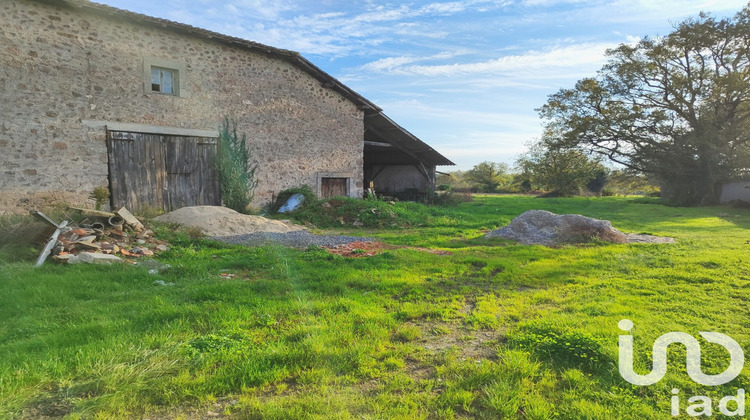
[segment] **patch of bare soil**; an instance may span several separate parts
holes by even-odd
[[[412,249],[424,252],[432,253],[438,255],[450,255],[451,253],[447,251],[432,249],[415,247],[390,245],[381,242],[369,241],[360,241],[326,247],[323,247],[330,253],[347,257],[371,257],[388,250],[399,249]]]
[[[158,217],[153,220],[166,223],[173,223],[189,227],[200,229],[204,235],[213,237],[232,236],[259,233],[286,233],[294,231],[306,230],[305,228],[288,222],[269,219],[259,216],[241,214],[229,208],[217,206],[195,206],[191,207],[184,207]]]
[[[625,235],[627,236],[628,243],[675,243],[675,239],[670,237],[664,237],[642,234],[629,233]]]
[[[380,242],[360,241],[346,244],[342,244],[328,247],[324,247],[329,253],[339,255],[346,257],[370,257],[391,249],[397,249],[398,247]]]
[[[237,415],[232,414],[232,408],[239,403],[237,399],[221,398],[210,404],[204,404],[197,407],[176,407],[152,412],[142,417],[143,420],[196,420],[219,419],[226,419],[237,418]]]
[[[482,330],[470,329],[460,324],[450,323],[443,323],[435,321],[424,321],[415,323],[423,332],[422,337],[419,343],[427,350],[432,353],[438,353],[455,347],[464,359],[481,360],[492,360],[496,358],[496,352],[499,344],[506,340],[502,330]],[[474,312],[475,304],[474,299],[468,298],[464,306],[459,312],[467,316]]]
[[[505,337],[500,331],[494,330],[470,330],[462,328],[449,328],[448,334],[432,334],[429,332],[435,328],[434,322],[430,325],[420,326],[420,328],[429,330],[421,340],[420,344],[427,350],[434,353],[445,351],[451,348],[457,348],[462,358],[476,360],[492,360],[496,359],[496,352],[499,347],[499,344],[505,341]]]

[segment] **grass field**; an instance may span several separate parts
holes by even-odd
[[[159,229],[174,245],[158,259],[172,267],[154,275],[138,266],[65,266],[50,264],[34,269],[29,262],[0,262],[0,418],[254,418],[389,419],[393,418],[670,419],[672,388],[679,389],[680,410],[684,417],[691,395],[710,397],[716,414],[720,399],[750,385],[747,368],[732,382],[711,388],[695,384],[685,373],[685,351],[679,346],[671,347],[667,377],[645,388],[628,384],[618,374],[618,320],[632,319],[637,372],[649,371],[651,347],[656,337],[674,330],[697,336],[699,331],[718,331],[733,337],[745,350],[750,349],[750,244],[750,211],[719,207],[697,208],[666,207],[650,199],[616,198],[537,199],[517,196],[486,196],[451,208],[398,203],[394,209],[418,221],[409,226],[336,231],[377,237],[390,244],[407,246],[364,258],[344,258],[317,248],[298,250],[279,247],[248,248],[195,240],[166,228]],[[592,244],[554,248],[523,246],[483,238],[481,232],[499,227],[529,208],[607,219],[623,231],[676,237],[677,244]],[[706,374],[723,372],[730,358],[720,346],[703,341],[702,366]],[[174,286],[155,285],[157,279]]]

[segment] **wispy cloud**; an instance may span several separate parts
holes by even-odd
[[[646,35],[664,35],[672,30],[673,25],[704,10],[720,16],[731,15],[747,4],[747,0],[412,0],[406,2],[387,2],[379,0],[229,0],[218,2],[214,0],[93,0],[147,14],[174,20],[281,48],[299,51],[319,66],[383,108],[390,117],[466,169],[483,160],[512,161],[528,141],[541,133],[541,124],[534,109],[542,105],[548,96],[563,87],[570,87],[580,78],[592,75],[607,61],[604,52],[620,43],[633,42]]]
[[[455,51],[451,52],[446,51],[424,57],[412,56],[386,57],[365,64],[357,68],[356,71],[362,71],[387,74],[401,74],[416,66],[412,66],[413,63],[421,62],[438,61],[452,59],[468,52]]]
[[[412,57],[391,57],[378,60],[361,66],[359,70],[378,71],[404,76],[447,77],[471,74],[514,73],[522,72],[526,74],[540,70],[550,72],[562,68],[573,68],[583,65],[589,67],[593,65],[601,65],[605,60],[605,51],[617,44],[610,43],[582,44],[551,48],[545,51],[528,51],[522,54],[504,56],[494,59],[476,62],[457,62],[449,64],[427,65],[413,63],[434,58],[430,57],[423,59]]]
[[[232,28],[236,35],[278,47],[296,50],[306,54],[344,56],[348,54],[365,54],[367,48],[388,43],[417,42],[418,38],[435,39],[449,37],[452,31],[427,21],[432,18],[443,19],[466,13],[485,13],[503,6],[507,2],[496,0],[470,0],[421,4],[410,3],[402,4],[369,4],[363,9],[348,11],[309,13],[281,2],[262,0],[231,0],[220,6],[211,6],[212,13],[186,12],[187,7],[177,8],[169,16],[194,25],[198,21],[210,22],[210,29],[220,31]],[[186,0],[172,0],[182,4]]]

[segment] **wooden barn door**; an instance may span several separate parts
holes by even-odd
[[[198,205],[221,205],[218,177],[214,168],[217,140],[212,138],[189,137],[123,132],[108,132],[108,144],[110,187],[112,203],[115,207],[124,206],[133,211],[138,211],[147,206],[169,211],[182,207]]]
[[[170,136],[165,139],[166,151],[165,155],[166,159],[167,186],[165,190],[167,207],[165,210],[172,210],[183,207],[199,205],[221,205],[219,178],[214,165],[217,147],[217,139],[192,137],[180,137]]]
[[[348,178],[321,178],[321,194],[322,198],[330,198],[338,196],[348,196]]]

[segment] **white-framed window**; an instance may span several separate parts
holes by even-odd
[[[166,60],[151,58],[145,58],[143,62],[143,77],[144,93],[149,94],[162,94],[180,97],[189,97],[189,91],[187,81],[187,66],[183,63]]]
[[[179,96],[178,85],[179,74],[177,70],[155,67],[151,67],[151,91],[161,93]]]

